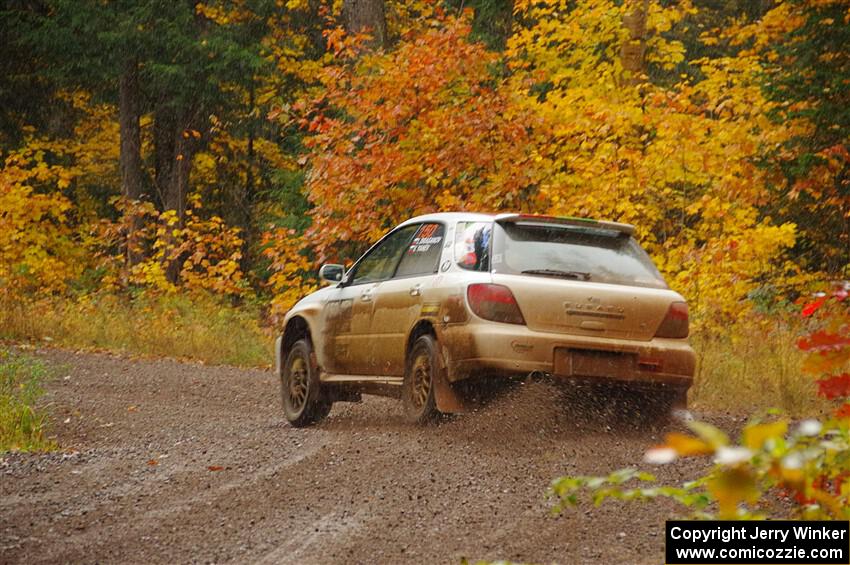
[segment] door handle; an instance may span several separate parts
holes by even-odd
[[[360,296],[361,300],[365,302],[370,302],[372,299],[371,291],[364,291]]]
[[[412,287],[411,287],[409,292],[411,296],[419,296],[421,293],[421,284],[417,284]]]

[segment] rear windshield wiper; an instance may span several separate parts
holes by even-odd
[[[522,271],[522,274],[542,275],[547,276],[560,277],[581,280],[590,280],[591,276],[589,272],[573,271],[568,271],[552,269],[530,269]]]

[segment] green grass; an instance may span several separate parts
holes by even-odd
[[[12,450],[17,451],[49,450],[55,447],[52,441],[44,438],[48,419],[45,411],[37,406],[37,402],[43,393],[42,384],[49,376],[49,372],[42,361],[5,349],[0,349],[0,453]]]
[[[15,340],[48,340],[55,344],[69,347],[100,349],[160,357],[164,356],[197,360],[212,364],[226,364],[240,366],[267,366],[273,362],[273,340],[270,333],[262,328],[258,310],[247,306],[237,307],[210,297],[191,297],[180,295],[129,298],[112,294],[95,294],[76,300],[44,300],[18,304],[0,313],[0,337]]]

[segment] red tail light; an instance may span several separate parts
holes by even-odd
[[[656,337],[669,338],[686,338],[689,334],[689,313],[687,304],[684,302],[675,302],[670,305],[665,318],[656,332]]]
[[[481,318],[492,321],[516,324],[525,324],[524,318],[512,293],[508,287],[495,284],[470,284],[467,290],[468,302],[473,312]]]

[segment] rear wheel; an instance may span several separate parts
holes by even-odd
[[[431,421],[438,415],[435,399],[435,382],[439,368],[436,341],[431,335],[419,336],[414,343],[407,360],[407,369],[403,385],[403,400],[406,418],[412,423],[423,424]]]
[[[288,421],[295,427],[303,427],[319,421],[328,415],[333,404],[322,395],[317,371],[312,362],[312,347],[308,340],[299,340],[292,347],[288,353],[281,378],[283,405],[285,415]]]

